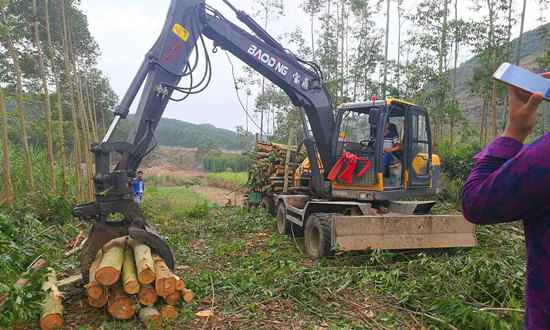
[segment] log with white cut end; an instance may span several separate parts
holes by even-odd
[[[126,293],[123,289],[121,285],[116,285],[111,288],[109,295],[108,310],[111,315],[117,319],[125,320],[130,319],[134,316],[136,312],[137,302],[134,298]]]
[[[163,297],[164,301],[168,304],[173,306],[177,304],[177,303],[181,298],[181,292],[176,290],[175,292],[167,295]]]
[[[52,267],[47,270],[49,271],[47,281],[42,284],[41,289],[47,291],[47,295],[41,307],[40,320],[40,327],[43,329],[47,329],[58,328],[62,326],[64,322],[63,315],[63,307],[61,301],[61,295],[55,283],[57,282],[57,276],[55,271]]]
[[[157,328],[161,326],[162,324],[162,317],[161,317],[159,312],[153,307],[145,307],[140,309],[139,316],[140,320],[144,323],[147,328]]]
[[[165,263],[163,259],[159,255],[154,254],[153,256],[155,275],[156,273],[155,286],[157,294],[161,296],[165,296],[172,293],[177,290],[177,281],[174,275]]]
[[[141,284],[150,284],[155,281],[156,276],[154,269],[154,264],[149,246],[137,240],[129,239],[128,244],[133,248],[137,272],[138,279]]]
[[[107,303],[108,299],[108,295],[106,292],[102,292],[98,299],[96,298],[88,297],[88,302],[91,307],[99,308],[104,307]]]
[[[124,260],[122,270],[122,279],[124,291],[129,294],[137,294],[140,290],[140,286],[137,279],[135,262],[134,255],[132,247],[127,244],[125,248],[124,255]]]
[[[179,291],[184,289],[186,285],[184,280],[179,277],[176,275],[174,275],[174,276],[176,280],[176,290]]]
[[[179,313],[174,306],[168,305],[163,305],[159,307],[159,310],[163,317],[167,318],[168,319],[175,319],[178,317]]]
[[[157,301],[158,297],[155,288],[150,284],[142,284],[140,287],[140,291],[138,295],[138,299],[141,304],[147,306],[154,304]]]
[[[103,256],[100,264],[95,276],[96,281],[103,285],[108,286],[112,285],[119,280],[123,262],[124,260],[124,252],[126,241],[126,236],[121,238],[117,238],[106,244],[103,250]]]
[[[96,256],[96,258],[91,265],[89,269],[89,283],[85,286],[87,293],[89,297],[95,299],[99,299],[103,292],[102,286],[96,281],[95,276],[101,262],[102,256],[102,251],[99,251]]]
[[[194,296],[194,292],[188,289],[182,289],[180,292],[181,296],[185,302],[189,303],[192,301],[193,301],[195,294]]]
[[[196,313],[197,316],[201,319],[203,319],[207,321],[207,322],[211,322],[214,320],[215,316],[214,312],[211,310],[204,310],[206,311],[201,311]]]

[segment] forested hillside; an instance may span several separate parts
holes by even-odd
[[[217,128],[209,124],[204,124],[198,125],[174,119],[162,118],[157,128],[156,135],[159,144],[167,146],[179,146],[187,148],[195,148],[208,143],[214,143],[218,147],[227,150],[245,150],[251,148],[253,142],[250,136],[243,136],[234,131]],[[123,121],[117,130],[116,137],[123,140],[126,137],[134,117],[133,115],[129,115],[127,120]]]
[[[520,56],[521,66],[528,70],[532,70],[536,72],[543,72],[547,70],[537,62],[537,58],[541,58],[548,52],[547,48],[550,43],[550,34],[544,32],[550,30],[550,22],[533,30],[524,33],[521,48]],[[459,66],[457,70],[457,98],[460,103],[462,111],[469,117],[480,118],[482,114],[483,99],[469,96],[470,87],[470,83],[473,77],[475,67],[479,65],[480,60],[478,56],[475,56],[466,61]],[[517,45],[519,39],[512,40],[511,45]],[[515,51],[514,47],[510,47],[510,52]],[[515,53],[510,53],[510,59]]]

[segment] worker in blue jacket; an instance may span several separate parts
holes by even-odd
[[[138,171],[137,176],[137,178],[134,183],[134,189],[133,187],[134,195],[134,200],[139,204],[141,204],[142,199],[145,188],[144,182],[143,179],[143,173],[142,171]]]

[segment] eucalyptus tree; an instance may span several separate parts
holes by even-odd
[[[481,58],[490,58],[491,65],[489,70],[482,70],[488,73],[487,77],[478,77],[481,79],[486,79],[491,80],[492,74],[497,68],[497,64],[506,59],[505,49],[506,49],[507,26],[509,23],[504,19],[509,11],[510,2],[507,0],[474,0],[474,10],[486,13],[480,22],[476,22],[478,33],[477,37],[474,43],[474,52]],[[491,137],[496,138],[498,131],[498,111],[497,107],[500,99],[501,101],[504,90],[495,80],[491,81],[491,95],[490,93],[492,126]],[[482,124],[487,125],[486,121]]]
[[[55,51],[53,46],[51,29],[50,28],[50,9],[48,0],[44,0],[44,6],[46,33],[48,48],[50,68],[53,75],[56,92],[57,124],[57,151],[61,164],[61,180],[62,192],[65,197],[69,197],[69,192],[67,180],[67,167],[65,143],[65,134],[63,128],[64,125],[63,120],[63,105],[61,89],[61,85],[59,80],[59,76],[57,68]]]
[[[277,19],[284,14],[284,0],[259,0],[255,2],[255,9],[254,16],[259,19],[263,22],[263,28],[267,31],[269,22]],[[256,107],[256,111],[260,111],[260,129],[263,133],[264,129],[264,113],[267,109],[260,107]],[[261,94],[265,93],[267,80],[262,75],[261,80]],[[269,129],[269,123],[267,126],[267,132]],[[267,113],[268,117],[271,113]]]
[[[8,127],[6,110],[4,102],[4,97],[2,88],[0,88],[0,118],[2,122],[2,160],[3,162],[2,167],[3,183],[5,198],[5,206],[12,206],[14,202],[14,195],[13,186],[11,178],[10,159],[10,155],[8,133]]]
[[[418,5],[415,12],[406,17],[416,27],[409,31],[408,43],[415,57],[411,62],[411,74],[407,77],[413,81],[406,83],[413,92],[413,99],[424,105],[429,109],[432,118],[435,146],[439,145],[443,138],[443,127],[446,117],[444,102],[450,95],[451,86],[448,82],[448,75],[446,57],[453,42],[447,38],[447,26],[448,6],[438,0],[423,0]]]
[[[33,19],[34,41],[36,47],[37,59],[39,69],[42,82],[42,87],[44,95],[44,101],[46,113],[45,112],[46,133],[45,131],[46,139],[46,143],[47,159],[50,170],[49,172],[49,176],[51,188],[54,192],[56,190],[55,173],[55,168],[53,152],[52,127],[50,96],[48,88],[47,73],[45,68],[41,41],[40,42],[39,27],[36,0],[33,0],[32,5]]]
[[[3,39],[6,47],[9,51],[12,60],[13,70],[15,74],[16,86],[16,94],[18,114],[21,134],[21,139],[24,152],[28,187],[29,192],[35,193],[34,173],[31,161],[31,157],[27,138],[26,121],[23,106],[23,86],[21,70],[19,63],[19,53],[14,44],[12,37],[12,31],[13,26],[6,16],[6,8],[3,2],[0,2],[0,13],[2,16],[2,20],[3,24],[2,29]]]
[[[315,53],[315,33],[314,24],[316,20],[316,15],[321,11],[322,5],[322,0],[303,0],[300,6],[310,17],[310,32],[311,42],[312,60],[314,61],[316,60]]]

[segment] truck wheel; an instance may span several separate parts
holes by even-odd
[[[274,215],[275,213],[275,206],[274,199],[271,197],[263,197],[259,204],[259,207],[265,210],[268,215]]]
[[[278,207],[277,214],[277,225],[278,233],[281,235],[287,235],[291,234],[291,222],[286,219],[286,209],[284,203],[281,202]]]
[[[322,213],[313,213],[308,218],[305,228],[305,245],[308,256],[312,259],[320,258],[332,255],[333,253],[331,249],[331,219],[330,214]]]

